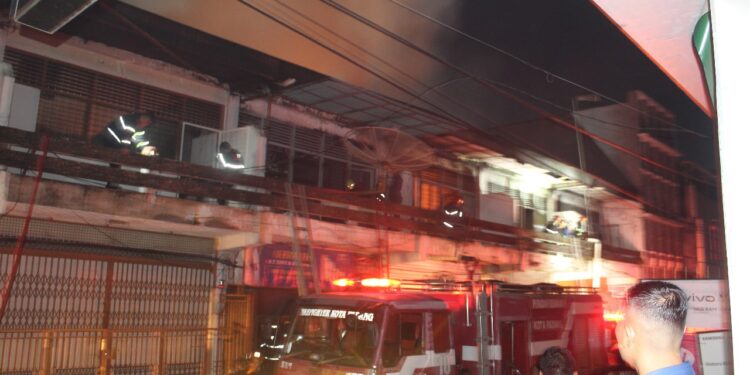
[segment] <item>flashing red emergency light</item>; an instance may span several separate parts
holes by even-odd
[[[367,278],[360,281],[361,285],[365,287],[398,287],[401,283],[397,280],[381,278]]]
[[[400,286],[400,281],[391,279],[381,278],[367,278],[359,280],[355,280],[344,278],[340,279],[337,279],[332,282],[333,285],[340,287],[352,287],[358,285],[365,287],[378,287],[383,288],[392,287],[396,287]]]
[[[341,279],[337,279],[332,282],[333,285],[341,287],[348,287],[353,286],[355,285],[355,281],[350,279],[343,278]]]
[[[611,322],[619,322],[623,320],[624,318],[624,313],[620,312],[621,311],[617,311],[615,312],[604,312],[603,317],[604,321]]]

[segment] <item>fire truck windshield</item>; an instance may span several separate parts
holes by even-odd
[[[298,310],[284,358],[294,357],[314,361],[318,364],[332,363],[337,365],[359,367],[370,367],[374,362],[374,358],[380,334],[379,330],[382,314],[380,310],[370,311],[359,311],[335,308],[303,307]]]

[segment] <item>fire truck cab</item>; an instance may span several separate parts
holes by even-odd
[[[601,298],[593,290],[545,285],[526,286],[506,284],[498,281],[483,281],[479,283],[426,284],[408,290],[402,286],[396,289],[344,291],[314,295],[300,298],[297,311],[281,357],[277,363],[277,374],[483,374],[516,375],[532,374],[537,357],[550,346],[560,346],[569,349],[575,357],[578,373],[582,375],[601,372],[607,365]]]

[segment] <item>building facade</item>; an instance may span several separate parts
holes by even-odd
[[[601,187],[593,187],[506,156],[440,153],[431,168],[401,172],[400,202],[381,203],[375,199],[381,170],[348,154],[344,145],[350,124],[333,115],[299,105],[282,96],[243,99],[211,77],[117,49],[72,39],[54,47],[11,30],[4,41],[3,62],[12,68],[12,97],[0,172],[1,275],[5,288],[16,277],[0,327],[0,372],[72,370],[88,373],[114,371],[174,373],[227,372],[241,365],[257,344],[258,316],[283,313],[268,308],[268,290],[309,292],[330,289],[334,279],[380,276],[402,279],[445,279],[490,278],[527,284],[548,282],[595,288],[614,299],[628,286],[642,278],[723,277],[724,266],[716,219],[700,197],[711,195],[711,186],[696,186],[683,176],[699,169],[680,163],[680,155],[665,141],[640,130],[630,139],[645,155],[684,172],[670,175],[643,162],[622,166],[640,192],[638,200]],[[159,158],[125,157],[121,171],[108,168],[114,155],[86,145],[115,116],[139,110],[153,111],[158,121],[149,130]],[[217,143],[226,139],[244,155],[245,172],[233,174],[213,169]],[[560,214],[589,219],[585,237],[567,237],[544,230]],[[465,200],[465,219],[457,229],[441,225],[443,208],[458,195]],[[123,180],[119,191],[103,188],[109,177]],[[51,152],[32,141],[49,136]],[[21,348],[32,355],[27,357],[6,348]],[[326,85],[345,85],[328,79]],[[350,180],[357,189],[346,190]]]

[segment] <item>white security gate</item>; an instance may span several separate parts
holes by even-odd
[[[0,374],[102,374],[117,373],[140,374],[165,373],[196,374],[205,373],[210,367],[206,353],[209,300],[213,276],[212,266],[206,264],[184,265],[165,264],[161,262],[113,260],[78,257],[50,256],[45,255],[25,255],[22,260],[5,316],[0,323]],[[0,286],[7,281],[12,255],[4,251],[0,256]]]

